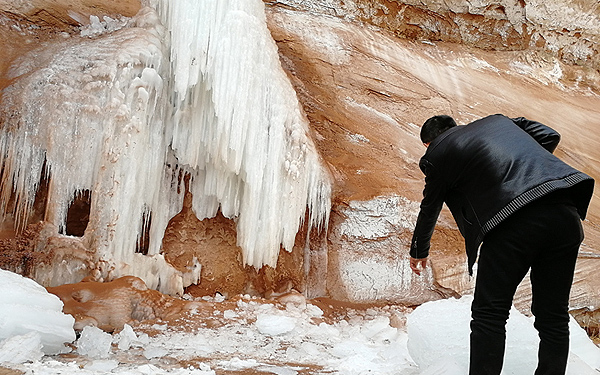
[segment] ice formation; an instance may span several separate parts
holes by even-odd
[[[330,207],[330,181],[317,153],[293,89],[279,62],[277,48],[267,29],[262,0],[227,1],[160,1],[144,8],[126,25],[92,19],[90,30],[37,49],[14,64],[9,74],[14,83],[4,90],[1,109],[0,149],[2,160],[1,209],[5,219],[13,214],[17,226],[23,226],[30,214],[42,177],[50,176],[45,219],[64,231],[67,210],[78,193],[91,191],[90,219],[82,241],[97,254],[97,278],[110,279],[127,274],[141,277],[151,287],[169,293],[181,293],[184,287],[199,280],[200,266],[196,265],[184,272],[172,268],[160,253],[163,235],[170,219],[181,210],[184,190],[182,175],[190,176],[189,189],[193,195],[193,210],[199,219],[214,217],[219,211],[236,221],[238,241],[245,263],[258,267],[266,264],[274,266],[281,246],[290,252],[308,206],[311,227],[327,224]],[[136,254],[136,243],[148,225],[150,236],[148,255]]]
[[[32,280],[11,272],[0,269],[0,341],[5,340],[0,345],[0,362],[38,359],[38,353],[47,354],[55,354],[68,351],[64,344],[75,340],[75,333],[73,329],[74,317],[62,313],[63,304],[59,298],[47,292],[43,287]]]
[[[352,201],[340,212],[344,215],[342,221],[333,225],[329,237],[333,239],[340,238],[340,246],[337,264],[339,270],[338,287],[343,288],[343,294],[333,295],[334,298],[348,299],[357,302],[367,302],[377,300],[384,300],[416,305],[432,299],[438,299],[441,290],[435,290],[433,268],[429,267],[419,277],[410,270],[405,240],[401,239],[399,234],[413,229],[419,209],[419,203],[394,194],[395,195],[378,196],[366,201]]]
[[[419,203],[407,199],[397,195],[379,196],[367,201],[351,201],[348,208],[342,211],[346,218],[340,225],[340,230],[343,235],[351,237],[364,238],[370,240],[375,240],[387,237],[402,230],[413,230],[418,212]]]
[[[172,145],[175,155],[192,175],[191,191],[194,195],[193,208],[198,218],[213,217],[219,208],[226,217],[237,217],[238,243],[242,249],[245,262],[256,267],[266,264],[274,266],[281,245],[290,252],[307,206],[310,210],[310,226],[318,226],[327,222],[330,206],[330,184],[308,132],[308,122],[301,112],[295,92],[280,64],[276,45],[267,29],[263,2],[258,0],[230,1],[186,1],[161,1],[156,5],[164,23],[171,32],[171,79],[167,82],[174,106]]]
[[[417,308],[407,318],[408,349],[412,358],[424,372],[421,374],[439,374],[456,375],[468,373],[470,307],[473,296],[465,296],[460,299],[448,299],[425,303]],[[537,365],[537,349],[539,341],[532,319],[525,316],[513,307],[506,325],[507,336],[505,359],[502,374],[529,374],[534,372]],[[586,333],[572,317],[569,327],[571,343],[570,355],[567,370],[567,375],[595,374],[600,368],[600,350],[588,337]]]

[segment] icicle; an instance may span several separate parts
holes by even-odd
[[[46,220],[64,230],[67,211],[77,193],[83,189],[91,192],[90,220],[83,240],[96,252],[97,261],[108,265],[103,276],[117,277],[130,271],[143,278],[150,285],[160,286],[163,291],[182,292],[182,280],[195,278],[181,274],[158,256],[163,234],[168,222],[182,207],[183,193],[173,182],[174,171],[168,168],[168,138],[170,134],[163,121],[169,114],[165,99],[164,70],[167,66],[163,49],[164,32],[154,11],[149,8],[143,10],[123,29],[89,38],[70,38],[25,56],[21,63],[17,62],[10,73],[16,82],[4,91],[2,118],[4,125],[0,131],[3,175],[1,190],[3,215],[11,215],[6,205],[14,188],[17,199],[17,221],[22,226],[33,203],[44,162],[50,174]],[[152,213],[149,256],[135,254],[137,240],[144,229],[144,219]],[[151,272],[158,264],[161,272]]]
[[[246,263],[258,267],[266,264],[275,266],[281,244],[290,252],[307,207],[311,209],[309,225],[320,227],[328,222],[330,206],[330,182],[308,133],[308,122],[302,115],[294,90],[280,64],[276,46],[266,26],[263,1],[257,0],[228,1],[208,0],[197,2],[192,0],[160,1],[156,5],[163,22],[171,32],[171,72],[170,91],[175,92],[175,118],[172,146],[179,161],[185,165],[194,177],[191,186],[194,212],[201,218],[213,216],[220,205],[225,216],[236,218],[238,239]]]

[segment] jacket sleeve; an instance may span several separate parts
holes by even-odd
[[[560,141],[560,134],[553,129],[547,126],[535,121],[529,120],[523,117],[510,119],[518,126],[529,134],[533,138],[543,147],[550,152],[553,153]]]
[[[426,159],[421,159],[420,164],[420,168],[425,174],[425,187],[423,193],[423,199],[421,203],[420,208],[411,243],[410,256],[419,259],[425,258],[429,255],[430,243],[435,227],[438,218],[444,202],[445,188],[434,168]]]

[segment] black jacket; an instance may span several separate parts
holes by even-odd
[[[522,118],[511,119],[502,115],[491,115],[464,126],[454,127],[437,137],[429,146],[419,165],[425,176],[425,187],[409,255],[414,258],[425,258],[429,255],[430,240],[443,203],[448,206],[465,241],[470,274],[475,262],[479,246],[489,231],[521,207],[551,192],[567,188],[571,199],[577,208],[580,216],[584,220],[593,191],[594,179],[566,164],[552,154],[559,142],[560,136],[556,131],[540,123]]]

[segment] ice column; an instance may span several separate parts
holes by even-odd
[[[226,217],[235,218],[237,223],[238,244],[242,249],[245,262],[256,267],[266,264],[275,266],[281,244],[290,252],[308,204],[311,213],[310,225],[327,224],[330,207],[330,182],[308,133],[308,124],[300,109],[296,94],[280,64],[276,45],[267,29],[263,2],[259,0],[207,0],[199,2],[192,0],[170,1],[163,0],[156,5],[163,22],[171,33],[171,78],[168,83],[174,109],[172,147],[178,160],[192,176],[193,209],[199,218],[213,217],[219,208]]]

